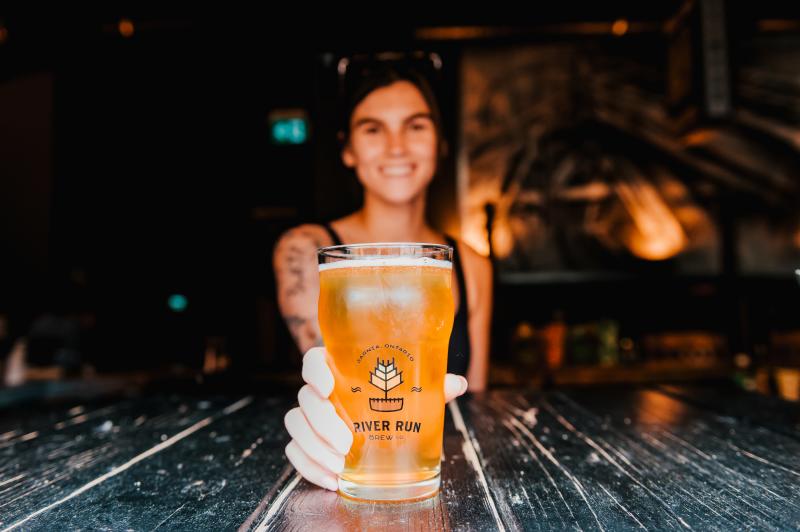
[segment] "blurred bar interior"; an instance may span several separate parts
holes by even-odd
[[[782,2],[687,1],[537,5],[535,18],[486,6],[444,16],[415,14],[414,20],[364,24],[227,13],[164,15],[131,12],[59,17],[0,11],[0,359],[5,386],[56,381],[77,386],[171,378],[200,382],[258,382],[296,386],[301,360],[277,308],[270,253],[280,233],[302,222],[331,220],[359,207],[359,187],[340,162],[336,136],[337,64],[353,54],[395,52],[429,61],[451,150],[430,192],[430,219],[437,228],[458,236],[494,262],[496,278],[490,381],[493,386],[546,386],[662,382],[726,383],[797,401],[800,394],[800,225],[800,23],[797,8]]]

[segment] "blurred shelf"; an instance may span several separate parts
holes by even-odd
[[[589,366],[562,367],[553,374],[553,383],[558,384],[601,384],[670,382],[729,377],[733,369],[728,365],[720,364],[698,365],[688,365],[684,363],[675,363],[660,362],[656,363],[646,363],[634,366],[597,367]]]
[[[684,362],[664,362],[643,363],[634,365],[622,365],[609,367],[591,366],[579,366],[563,367],[549,374],[549,380],[555,385],[628,384],[670,382],[688,382],[706,379],[723,379],[731,376],[733,369],[730,365],[718,363],[698,364],[688,364]],[[493,364],[490,374],[490,384],[505,386],[521,386],[540,385],[547,376],[518,366]]]
[[[146,382],[146,378],[132,373],[123,375],[96,376],[89,379],[72,378],[60,380],[33,380],[17,386],[0,388],[0,410],[14,407],[31,402],[52,402],[73,400],[82,401],[110,396],[128,395],[137,392]]]
[[[603,282],[618,281],[628,281],[637,279],[638,277],[632,274],[608,271],[542,271],[538,272],[502,272],[498,274],[498,281],[503,284],[512,285],[567,283]]]
[[[619,271],[572,271],[564,270],[562,271],[518,271],[498,272],[497,280],[500,287],[515,287],[523,285],[540,285],[599,284],[603,283],[607,284],[639,282],[667,282],[673,285],[689,285],[699,283],[728,283],[733,280],[740,284],[758,286],[765,284],[770,284],[781,287],[787,283],[800,284],[800,273],[792,270],[768,272],[741,272],[732,277],[726,277],[721,273],[710,273],[687,272],[677,273],[652,271],[635,273]]]

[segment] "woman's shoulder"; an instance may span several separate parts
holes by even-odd
[[[324,226],[320,224],[307,223],[296,226],[285,231],[278,239],[275,248],[276,252],[280,249],[290,246],[294,247],[309,248],[313,247],[315,250],[321,247],[325,247],[333,244],[331,236]]]
[[[468,244],[462,240],[456,239],[457,253],[459,253],[461,266],[463,270],[466,286],[469,307],[471,312],[487,300],[491,300],[492,284],[492,264],[489,258],[482,255],[476,251]]]
[[[456,251],[459,255],[466,274],[470,270],[478,274],[491,275],[492,264],[489,258],[480,254],[468,244],[462,240],[453,238],[457,247]]]
[[[312,243],[319,247],[324,247],[333,244],[330,234],[323,224],[302,224],[285,231],[278,240],[278,242],[292,242],[296,243],[303,242]]]

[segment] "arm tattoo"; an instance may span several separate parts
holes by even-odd
[[[288,244],[286,252],[286,270],[288,278],[288,283],[286,289],[286,297],[292,297],[302,292],[306,289],[306,284],[303,276],[304,270],[304,265],[307,269],[309,261],[316,261],[315,252],[310,252],[297,244],[293,243]],[[289,232],[286,236],[298,237],[302,237],[311,241],[315,249],[321,247],[322,244],[315,234],[309,231],[296,229]]]
[[[313,232],[306,229],[294,229],[287,234],[282,244],[282,258],[276,266],[281,277],[280,297],[289,304],[288,314],[284,316],[287,326],[299,349],[304,351],[311,347],[324,345],[323,344],[316,318],[316,301],[311,302],[312,296],[313,283],[309,283],[311,272],[316,273],[316,249],[324,245]]]
[[[294,315],[290,315],[285,318],[288,327],[298,347],[301,351],[305,350],[304,344],[308,344],[308,347],[317,347],[323,345],[318,329],[312,319]]]
[[[303,270],[302,266],[304,257],[301,249],[293,245],[287,250],[286,262],[287,266],[286,270],[289,278],[289,283],[286,289],[286,294],[290,297],[296,295],[305,289],[305,285],[303,277]]]

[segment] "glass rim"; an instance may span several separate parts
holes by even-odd
[[[360,249],[367,248],[401,249],[412,248],[429,248],[435,251],[448,252],[452,255],[450,259],[438,259],[443,260],[451,261],[454,248],[447,244],[442,244],[419,242],[377,242],[373,243],[342,244],[318,248],[317,253],[319,257],[326,257],[347,259],[366,260],[381,258],[389,258],[393,255],[380,255],[376,254],[360,255],[354,255],[340,251],[350,248]]]

